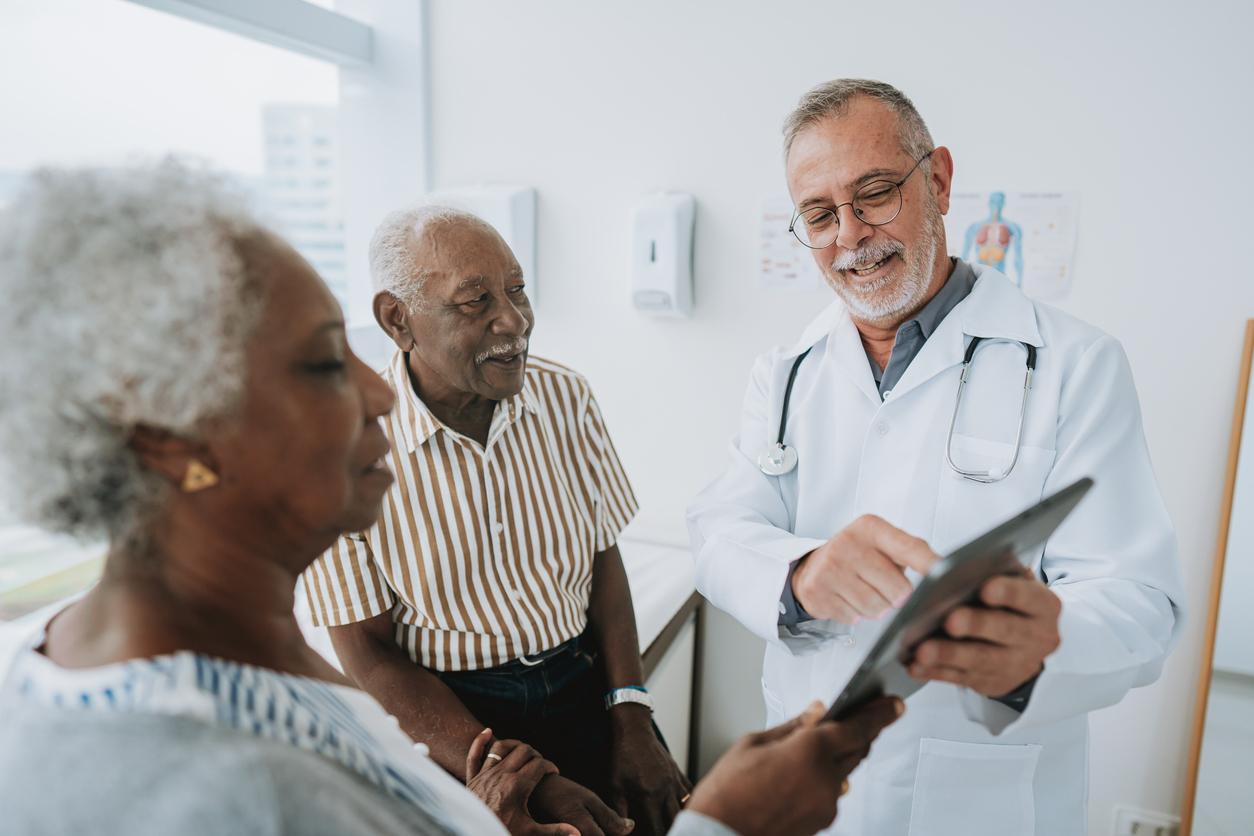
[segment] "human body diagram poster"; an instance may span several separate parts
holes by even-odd
[[[945,222],[950,254],[995,268],[1006,275],[1031,297],[1043,300],[1060,300],[1069,293],[1074,279],[1079,200],[1078,192],[991,192],[954,192]]]

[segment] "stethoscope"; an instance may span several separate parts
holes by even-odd
[[[946,443],[946,459],[950,468],[961,477],[980,483],[994,483],[1007,478],[1014,469],[1018,458],[1032,376],[1036,365],[1036,348],[1027,342],[1004,340],[1010,342],[1018,342],[1026,349],[1026,367],[1020,412],[1012,456],[1007,466],[1000,471],[963,469],[954,462],[952,451],[953,438],[965,388],[976,349],[986,338],[975,336],[965,351],[954,407]],[[798,457],[796,450],[784,443],[791,394],[799,368],[810,352],[812,348],[799,355],[793,362],[784,393],[777,441],[769,446],[758,456],[757,463],[763,475],[776,477],[786,475],[797,467]]]

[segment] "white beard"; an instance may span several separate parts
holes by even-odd
[[[941,217],[937,212],[928,220],[917,246],[908,252],[898,242],[886,242],[881,245],[841,254],[824,273],[828,282],[846,305],[854,319],[874,325],[888,325],[894,323],[903,314],[913,309],[925,297],[930,285],[937,253],[944,239]],[[903,265],[896,271],[892,271],[871,284],[855,286],[840,280],[841,271],[845,266],[860,263],[873,263],[891,251],[903,256]]]

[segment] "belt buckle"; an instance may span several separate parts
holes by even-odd
[[[529,659],[526,654],[519,656],[516,660],[529,667],[534,667],[559,655],[567,648],[575,643],[577,639],[570,639],[544,651],[542,651]]]

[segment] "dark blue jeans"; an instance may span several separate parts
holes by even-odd
[[[481,723],[492,729],[496,738],[523,740],[557,765],[562,775],[590,789],[605,799],[607,795],[610,757],[610,731],[608,714],[604,706],[605,680],[590,636],[586,633],[540,655],[541,661],[532,666],[517,660],[494,668],[463,672],[436,672]]]

